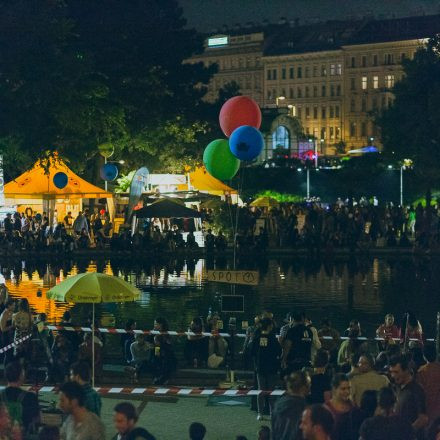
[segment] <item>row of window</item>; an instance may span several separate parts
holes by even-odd
[[[319,114],[321,119],[326,119],[327,117],[332,118],[340,118],[340,106],[328,106],[330,107],[322,106],[320,108],[320,112],[318,106],[310,107],[304,107],[304,114],[303,113],[303,108],[301,107],[293,106],[292,109],[293,116],[295,116],[302,120],[303,114],[306,119],[310,119],[312,115],[314,119],[318,119]]]
[[[326,77],[328,72],[327,71],[327,65],[321,65],[320,68],[316,65],[312,66],[313,67],[308,66],[302,67],[304,66],[298,66],[295,70],[295,67],[291,66],[289,68],[283,67],[280,70],[280,79],[284,80],[287,79],[292,79],[296,78],[299,79],[303,78],[303,72],[305,78],[322,76],[320,77]],[[330,76],[342,75],[342,64],[338,63],[339,64],[330,64]],[[273,68],[266,70],[266,80],[278,80],[278,68]]]
[[[315,128],[305,127],[305,135],[313,135],[315,138],[325,140],[329,139],[332,140],[339,140],[341,136],[341,128],[338,126],[332,126],[328,127],[322,127],[321,129]],[[377,130],[373,123],[372,128],[368,133],[368,122],[364,121],[359,124],[359,128],[357,123],[352,120],[349,124],[349,138],[355,138],[359,136],[364,138],[371,135],[376,136],[377,134]]]
[[[260,57],[233,58],[225,57],[220,59],[214,60],[209,60],[205,63],[209,66],[210,65],[217,64],[220,70],[225,70],[229,69],[259,67],[260,65]]]
[[[371,104],[372,105],[368,106],[368,100],[366,96],[363,96],[360,103],[360,112],[374,111],[379,109],[379,100],[377,96],[371,96]],[[381,108],[385,108],[390,106],[392,102],[392,98],[389,96],[387,97],[382,94],[380,102]],[[356,101],[353,97],[350,102],[350,112],[357,112],[358,108]]]
[[[298,98],[323,97],[327,97],[327,93],[328,89],[326,85],[321,85],[320,87],[314,86],[296,87],[296,94],[294,88],[288,88],[288,95],[286,94],[287,90],[285,89],[280,89],[280,95],[276,89],[267,90],[267,99],[274,99],[279,96],[289,97],[289,99]],[[341,84],[331,84],[329,88],[329,92],[328,96],[332,97],[341,96]]]
[[[352,56],[349,60],[347,65],[352,68],[358,67],[362,67],[379,66],[379,54],[374,54],[369,56],[365,55],[360,56],[360,60],[358,56]],[[400,55],[391,53],[383,53],[382,64],[385,65],[391,65],[395,64],[395,60],[401,63],[403,60],[412,55],[405,53],[401,53]]]
[[[380,86],[380,80],[378,75],[375,75],[370,78],[367,76],[361,76],[361,90],[367,90],[371,85],[373,89],[378,89]],[[389,88],[393,88],[395,83],[395,75],[389,74],[384,76],[384,87]],[[356,90],[356,78],[352,77],[349,82],[351,82],[350,87],[351,90]]]

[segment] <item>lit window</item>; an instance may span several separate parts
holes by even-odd
[[[321,68],[321,76],[323,77],[327,76],[327,69],[325,65],[322,65]]]
[[[336,139],[339,139],[340,137],[340,127],[335,127],[335,135]]]
[[[394,87],[394,75],[386,75],[385,78],[385,85],[387,88],[391,88]]]
[[[379,77],[377,76],[373,76],[373,87],[374,89],[378,89],[379,85]]]
[[[334,127],[329,127],[330,139],[334,139]]]
[[[333,76],[334,76],[336,72],[336,68],[335,64],[331,64],[330,67],[330,75]]]
[[[337,64],[337,75],[342,75],[342,64],[338,63],[340,64]]]
[[[285,126],[280,125],[276,129],[272,134],[272,141],[273,149],[277,149],[280,148],[285,149],[289,149],[290,147],[290,138],[289,131]]]
[[[366,90],[367,89],[368,81],[367,76],[363,76],[362,79],[362,90]]]

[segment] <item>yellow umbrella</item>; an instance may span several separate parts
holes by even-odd
[[[250,204],[251,206],[260,207],[269,207],[267,208],[275,207],[279,206],[279,203],[273,198],[267,196],[263,196],[256,199]]]
[[[79,274],[68,278],[64,281],[51,289],[47,293],[47,298],[57,301],[73,303],[93,303],[92,328],[92,335],[94,335],[95,309],[95,303],[124,302],[134,301],[140,298],[140,290],[120,278],[100,273],[92,273],[88,272]],[[94,361],[95,355],[93,337],[92,338],[92,386],[94,386]]]

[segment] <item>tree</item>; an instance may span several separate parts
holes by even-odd
[[[376,122],[381,129],[381,135],[385,153],[396,161],[403,163],[403,159],[412,159],[414,166],[414,171],[424,182],[428,207],[431,196],[431,190],[439,181],[440,155],[440,39],[438,35],[428,41],[427,45],[419,49],[412,60],[403,60],[404,75],[401,81],[397,82],[393,90],[395,98],[390,107],[377,116]]]
[[[194,53],[202,50],[202,38],[193,30],[185,28],[185,20],[176,0],[37,0],[33,2],[26,0],[7,1],[0,0],[2,11],[0,18],[0,43],[4,49],[0,54],[0,146],[7,155],[7,146],[12,139],[29,158],[35,158],[48,149],[56,149],[80,168],[84,168],[88,159],[98,159],[96,146],[103,142],[113,142],[118,156],[133,155],[137,165],[144,164],[152,168],[167,167],[170,158],[180,159],[192,153],[198,135],[204,132],[201,99],[206,92],[206,85],[216,68],[183,62]]]

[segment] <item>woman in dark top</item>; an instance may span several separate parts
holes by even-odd
[[[310,404],[321,404],[330,399],[331,397],[331,376],[328,374],[327,369],[329,361],[329,352],[324,349],[319,349],[316,354],[313,364],[314,369],[311,378],[311,392],[308,399]]]

